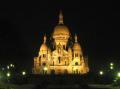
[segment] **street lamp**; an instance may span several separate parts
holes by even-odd
[[[49,69],[46,67],[44,67],[44,70],[47,71]]]
[[[8,69],[11,67],[7,66],[7,70]]]
[[[118,72],[117,74],[118,75],[116,76],[120,78],[120,72]]]
[[[22,75],[26,75],[26,72],[24,71],[23,70]]]
[[[10,64],[10,67],[14,67],[14,64]]]
[[[8,77],[12,76],[11,75],[9,72],[5,75]]]
[[[113,70],[114,68],[114,63],[112,61],[110,64],[110,69]]]
[[[10,79],[9,81],[11,74],[9,72],[5,75],[7,76],[7,81],[10,82]]]
[[[115,64],[111,62],[110,65],[111,66],[113,66]]]
[[[13,67],[13,64],[10,64],[10,67]]]
[[[99,71],[99,74],[102,75],[105,73],[103,71]]]
[[[110,66],[110,69],[113,70],[115,68],[112,66]]]
[[[44,67],[44,74],[48,74],[47,73],[48,68],[46,67]]]

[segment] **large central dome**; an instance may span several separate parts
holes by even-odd
[[[58,24],[54,29],[53,35],[60,35],[58,34],[64,35],[68,35],[69,36],[70,35],[68,27],[63,24]]]
[[[70,34],[68,27],[65,25],[64,25],[63,21],[63,17],[62,12],[60,12],[59,17],[59,22],[57,26],[55,26],[53,34],[53,38],[55,38],[59,36],[62,36],[66,38],[69,38]]]

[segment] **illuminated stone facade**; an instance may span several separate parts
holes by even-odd
[[[77,40],[77,35],[75,35],[74,40],[75,40],[73,45],[69,47],[68,45],[69,41],[71,35],[69,30],[67,26],[65,25],[64,24],[62,12],[60,12],[59,17],[59,21],[55,28],[54,29],[52,36],[54,44],[52,48],[48,47],[46,43],[47,39],[47,36],[45,35],[37,57],[34,57],[34,62],[33,73],[36,74],[87,74],[85,73],[89,72],[88,61],[88,59],[83,56],[82,50],[80,45]]]

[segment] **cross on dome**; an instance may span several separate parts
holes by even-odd
[[[44,43],[46,43],[46,40],[47,38],[45,33],[44,38]]]
[[[77,35],[75,33],[75,41],[77,44],[78,40]]]
[[[63,17],[62,10],[60,10],[59,17],[59,24],[63,24]]]

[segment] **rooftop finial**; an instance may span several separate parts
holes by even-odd
[[[59,17],[59,24],[63,24],[63,17],[62,10],[60,10]]]
[[[44,43],[46,43],[46,40],[47,38],[45,33],[44,38]]]
[[[75,36],[75,42],[78,42],[76,33]]]

